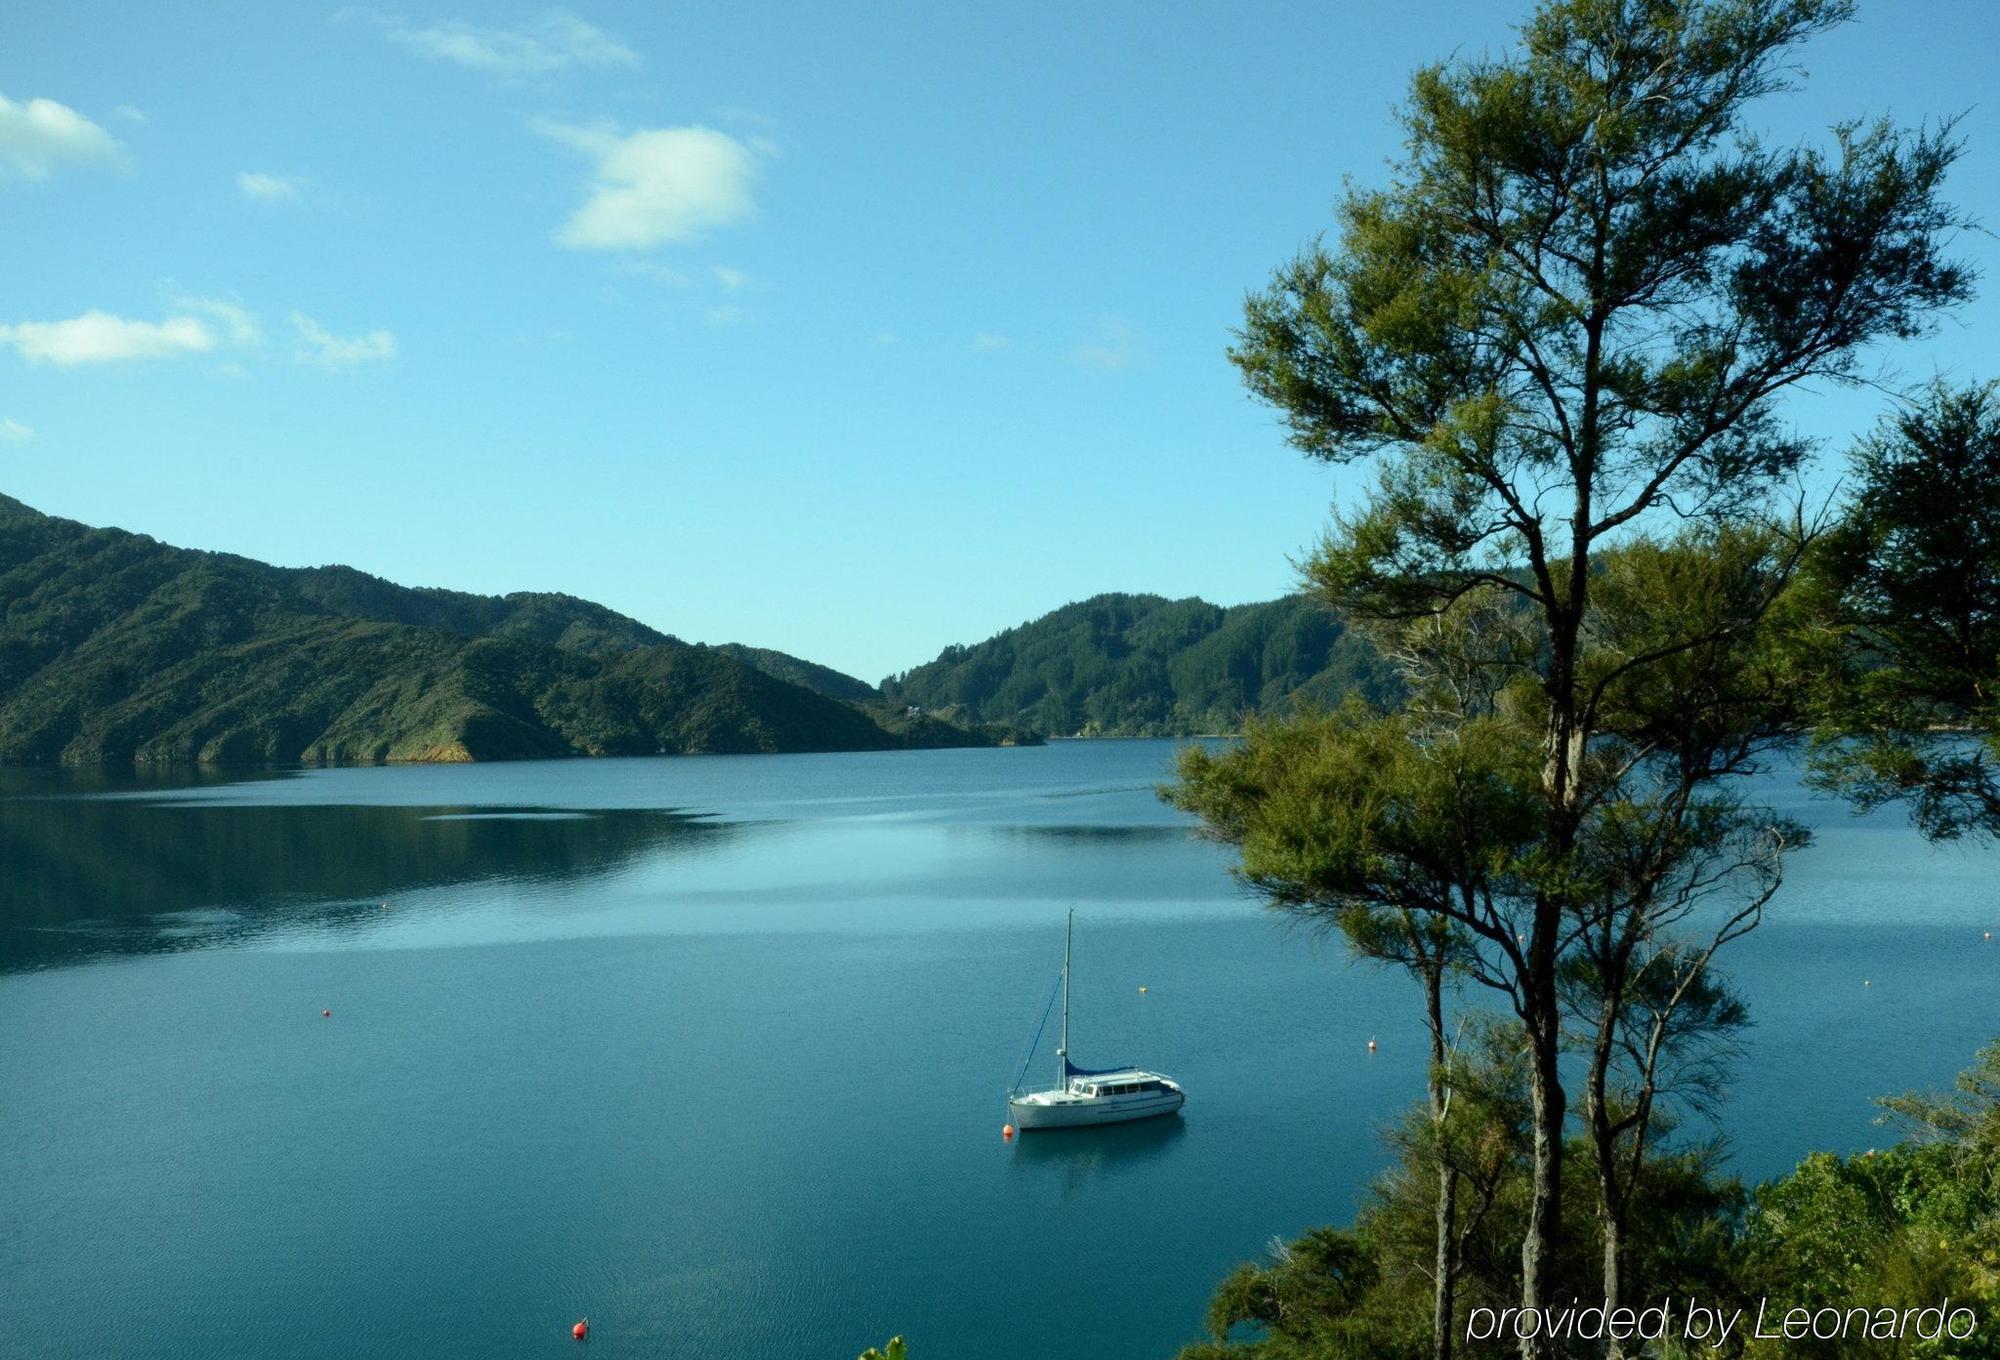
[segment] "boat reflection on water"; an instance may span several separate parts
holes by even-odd
[[[1046,1130],[1013,1141],[1010,1162],[1019,1173],[1058,1174],[1066,1190],[1100,1178],[1125,1174],[1169,1155],[1187,1134],[1185,1117],[1177,1113],[1116,1125]]]

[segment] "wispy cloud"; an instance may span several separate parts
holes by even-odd
[[[749,275],[742,270],[728,266],[716,265],[711,268],[712,277],[726,291],[734,291],[744,287],[750,282]]]
[[[258,202],[273,203],[297,202],[302,198],[308,182],[302,177],[250,171],[238,171],[235,176],[235,182],[239,191],[244,197]]]
[[[233,297],[200,296],[168,288],[168,314],[158,321],[131,318],[95,309],[65,320],[0,325],[0,346],[12,347],[28,362],[62,367],[235,352],[249,358],[264,345],[264,333],[257,317]],[[354,336],[334,335],[305,314],[292,312],[295,358],[332,370],[396,356],[396,342],[390,331],[378,329]],[[243,366],[231,359],[217,370],[236,378],[246,375]]]
[[[26,361],[66,366],[174,357],[213,350],[218,342],[213,330],[195,315],[174,315],[157,322],[132,319],[93,309],[73,318],[51,322],[25,322],[0,326],[0,343],[12,346]]]
[[[704,313],[704,318],[711,326],[726,327],[735,325],[743,320],[743,313],[740,308],[730,305],[718,305],[707,308]]]
[[[628,259],[619,262],[615,267],[618,273],[644,278],[661,285],[673,287],[685,287],[691,283],[690,277],[683,271],[646,259]]]
[[[991,332],[979,332],[972,337],[970,347],[976,352],[996,352],[1010,348],[1013,343],[1011,337]]]
[[[376,329],[359,335],[343,337],[330,332],[312,318],[294,310],[290,318],[298,340],[296,355],[301,361],[314,363],[329,370],[343,369],[371,361],[384,361],[396,357],[397,347],[393,334],[385,329]]]
[[[476,70],[511,77],[554,74],[572,69],[637,67],[640,55],[625,43],[564,9],[549,9],[532,21],[509,27],[486,26],[455,19],[418,23],[397,15],[368,15],[393,42],[419,55]]]
[[[233,298],[219,298],[172,291],[168,302],[176,312],[191,313],[205,317],[219,329],[221,337],[231,345],[239,347],[253,347],[262,343],[263,336],[257,318]]]
[[[35,431],[32,427],[13,418],[0,418],[0,443],[19,445],[26,443],[33,439]]]
[[[1083,367],[1105,370],[1120,370],[1132,367],[1144,358],[1144,346],[1142,336],[1131,323],[1115,316],[1102,316],[1094,322],[1087,337],[1070,351],[1072,361]]]
[[[577,249],[634,250],[691,240],[711,229],[740,222],[753,214],[757,155],[750,147],[726,134],[700,125],[621,132],[605,126],[578,126],[544,121],[533,124],[539,133],[589,156],[594,165],[585,201],[554,234],[558,243]]]
[[[48,98],[34,98],[19,103],[0,94],[0,178],[10,175],[29,180],[43,180],[60,167],[71,165],[118,165],[124,160],[118,144],[104,128],[76,110]]]
[[[113,117],[136,125],[143,125],[150,121],[149,116],[145,111],[133,105],[120,103],[112,108],[111,113]]]

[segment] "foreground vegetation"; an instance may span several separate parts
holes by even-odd
[[[1948,130],[1839,125],[1824,148],[1772,149],[1747,122],[1756,100],[1786,87],[1803,43],[1852,16],[1848,0],[1545,0],[1513,52],[1420,70],[1402,113],[1407,153],[1384,189],[1351,188],[1332,238],[1308,248],[1249,300],[1232,358],[1309,458],[1372,465],[1376,479],[1303,566],[1313,593],[1396,665],[1398,695],[1254,721],[1232,750],[1189,749],[1168,797],[1239,849],[1241,877],[1276,910],[1343,935],[1356,953],[1408,972],[1432,1038],[1427,1096],[1400,1138],[1401,1162],[1353,1230],[1319,1230],[1223,1286],[1203,1357],[1559,1355],[1669,1355],[1671,1343],[1606,1326],[1582,1341],[1557,1329],[1577,1301],[1611,1315],[1673,1297],[1883,1307],[1994,1300],[1994,1079],[2000,1050],[1986,1054],[1960,1105],[1899,1101],[1930,1141],[1861,1160],[1821,1157],[1748,1197],[1675,1135],[1689,1109],[1716,1108],[1749,1007],[1720,966],[1773,900],[1807,830],[1746,798],[1744,777],[1809,733],[1815,779],[1867,806],[1903,799],[1931,837],[2000,832],[1994,689],[2000,670],[2000,421],[1992,388],[1911,390],[1878,436],[1856,449],[1852,500],[1834,510],[1796,492],[1818,450],[1791,432],[1782,402],[1807,383],[1859,383],[1872,345],[1923,335],[1971,292],[1971,272],[1948,253],[1965,220],[1941,196],[1960,149]],[[1994,1336],[1882,1335],[1864,1320],[1862,1336],[1732,1339],[1740,1354],[1987,1356]]]
[[[1677,1300],[1671,1336],[1648,1354],[1798,1358],[1928,1357],[1982,1360],[2000,1351],[2000,1041],[1983,1051],[1953,1097],[1905,1096],[1883,1102],[1911,1136],[1889,1148],[1849,1157],[1815,1153],[1785,1177],[1749,1190],[1716,1172],[1712,1155],[1702,1148],[1653,1160],[1629,1249],[1635,1300]],[[1479,1193],[1452,1221],[1462,1243],[1460,1337],[1475,1307],[1499,1312],[1520,1297],[1517,1242],[1528,1212],[1530,1180],[1520,1073],[1488,1068],[1456,1077],[1474,1091],[1483,1080],[1501,1085],[1446,1145],[1432,1138],[1427,1110],[1412,1114],[1397,1166],[1376,1184],[1352,1229],[1318,1229],[1237,1270],[1219,1289],[1209,1309],[1210,1340],[1184,1348],[1180,1360],[1417,1360],[1432,1353],[1430,1318],[1434,1165],[1439,1158],[1459,1161]],[[1969,1339],[1880,1336],[1883,1309],[1898,1317],[1946,1301],[1973,1312],[1980,1324]],[[1841,1338],[1758,1339],[1752,1332],[1763,1299],[1767,1332],[1787,1310],[1867,1307],[1869,1320],[1850,1319]],[[1601,1236],[1587,1230],[1567,1238],[1553,1273],[1559,1296],[1595,1303]],[[1744,1315],[1730,1343],[1687,1343],[1684,1311],[1691,1300]],[[1571,1187],[1575,1220],[1590,1221],[1590,1193]],[[1576,1354],[1602,1353],[1602,1343],[1573,1347]]]

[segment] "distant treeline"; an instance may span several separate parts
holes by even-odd
[[[936,660],[883,681],[881,695],[895,706],[916,707],[954,721],[1002,724],[1048,736],[1160,736],[1234,732],[1247,714],[1283,712],[1301,703],[1330,706],[1353,692],[1377,702],[1394,696],[1399,681],[1380,655],[1322,604],[1303,595],[1226,608],[1195,599],[1170,600],[1156,595],[1105,594],[1072,604],[975,645],[948,647]]]

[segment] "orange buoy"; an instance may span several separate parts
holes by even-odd
[[[572,1329],[572,1336],[579,1341],[586,1338],[589,1330],[587,1318],[575,1323]]]
[[[322,1018],[330,1018],[331,1013],[330,1009],[322,1009]]]
[[[1011,1141],[1015,1135],[1015,1127],[1010,1123],[1003,1125],[1003,1141]]]

